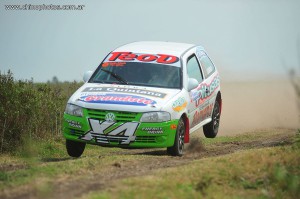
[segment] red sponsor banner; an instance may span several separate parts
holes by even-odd
[[[129,52],[112,52],[110,57],[109,57],[108,61],[116,62],[117,61],[130,61],[149,62],[155,62],[161,64],[173,64],[179,61],[179,58],[175,56],[171,55],[161,54],[140,54]]]

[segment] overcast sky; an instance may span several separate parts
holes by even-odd
[[[22,1],[9,1],[1,0],[0,5],[0,73],[6,72],[11,69],[16,79],[28,79],[33,78],[35,82],[44,82],[56,75],[60,81],[81,80],[84,72],[88,70],[94,70],[100,63],[107,53],[119,46],[133,41],[152,40],[192,43],[203,45],[221,73],[221,77],[226,80],[280,77],[286,74],[283,65],[294,68],[300,64],[297,48],[300,48],[300,0],[175,0],[137,0],[51,1],[26,0]],[[38,11],[30,10],[16,11],[6,10],[4,5],[23,4],[84,5],[83,10],[79,11],[63,11],[47,10]]]

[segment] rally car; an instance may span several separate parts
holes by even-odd
[[[85,149],[86,144],[94,144],[102,146],[111,146],[129,148],[166,148],[169,155],[182,156],[184,152],[184,144],[189,142],[189,134],[202,127],[206,137],[213,138],[218,134],[222,103],[220,88],[220,79],[217,69],[208,56],[203,47],[191,44],[166,42],[148,42],[144,41],[127,44],[116,49],[108,54],[94,72],[89,71],[84,74],[85,84],[76,91],[69,99],[64,114],[64,127],[63,132],[66,139],[66,148],[69,155],[73,157],[80,157]]]

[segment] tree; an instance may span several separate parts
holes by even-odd
[[[59,81],[57,77],[58,76],[53,76],[52,81],[52,83],[56,84],[60,82]]]

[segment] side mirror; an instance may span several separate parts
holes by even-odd
[[[188,90],[189,92],[194,89],[199,85],[199,83],[196,79],[192,78],[188,78]]]
[[[89,80],[93,73],[93,71],[86,71],[83,76],[83,81],[86,82]]]

